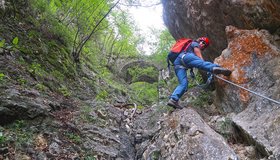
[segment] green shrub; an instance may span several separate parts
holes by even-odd
[[[4,80],[5,76],[5,74],[4,73],[0,73],[0,82],[2,82]]]
[[[0,42],[0,48],[4,48],[5,44],[5,40],[3,38]]]
[[[65,77],[62,73],[56,70],[55,70],[51,72],[51,76],[52,74],[53,76],[54,77],[60,81],[61,82],[63,82]]]
[[[17,82],[21,85],[25,85],[27,83],[27,79],[26,81],[23,77],[19,77],[18,79],[17,77]]]
[[[132,81],[136,81],[140,76],[145,75],[152,77],[157,77],[158,73],[158,70],[157,70],[153,67],[139,68],[141,67],[133,67],[128,69],[128,73],[132,76]]]
[[[48,88],[44,85],[40,83],[39,83],[35,85],[35,88],[38,90],[42,91],[46,91],[47,89]]]
[[[18,120],[8,126],[9,129],[13,134],[12,140],[15,142],[16,147],[22,148],[19,146],[23,146],[22,145],[32,141],[33,140],[32,138],[34,133],[26,130],[27,124],[27,122],[23,120]]]
[[[97,94],[96,99],[97,100],[106,100],[108,98],[109,94],[107,91],[103,90],[104,91],[101,91]]]
[[[220,129],[219,132],[225,139],[229,140],[233,138],[234,138],[234,130],[233,126],[232,122],[233,123],[231,119],[227,117],[223,120],[225,121],[221,121],[219,124]]]
[[[78,134],[72,133],[65,133],[65,137],[66,136],[72,141],[75,143],[81,143],[81,141],[82,141],[80,136]]]
[[[193,79],[189,76],[188,76],[189,78],[188,77],[189,83],[188,87],[189,89],[194,87],[198,85],[199,84],[203,84],[203,79],[201,75],[198,71],[195,71],[195,79]],[[189,75],[189,71],[188,74]]]
[[[97,117],[94,117],[90,115],[91,110],[92,112],[92,107],[88,106],[83,106],[81,110],[81,112],[80,117],[82,121],[88,122],[92,122],[93,123],[97,121]]]
[[[138,82],[131,84],[130,87],[137,100],[143,104],[149,105],[157,101],[158,97],[157,83],[149,84],[151,83],[141,82]]]
[[[29,64],[28,70],[31,74],[36,75],[42,77],[42,76],[47,74],[42,68],[40,64],[35,62],[33,62],[30,66]]]
[[[191,102],[194,106],[198,107],[202,107],[206,104],[208,104],[210,99],[211,99],[211,92],[202,91],[198,97]]]
[[[63,86],[59,88],[58,90],[62,95],[63,93],[63,96],[67,97],[71,96],[71,93],[66,86]]]
[[[0,130],[0,144],[2,144],[6,142],[7,140],[7,139]]]
[[[86,156],[84,160],[97,160],[97,158],[93,156]]]

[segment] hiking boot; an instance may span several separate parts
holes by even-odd
[[[230,70],[220,67],[214,67],[213,69],[213,73],[216,74],[222,74],[226,76],[230,76],[231,72]]]
[[[169,99],[168,103],[166,104],[176,109],[183,109],[183,107],[179,105],[179,102],[172,99]]]

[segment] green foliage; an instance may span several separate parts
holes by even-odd
[[[80,117],[82,121],[87,122],[91,122],[93,123],[97,121],[97,117],[92,117],[94,116],[90,115],[90,112],[92,112],[92,107],[88,106],[83,106],[81,110],[81,112]]]
[[[101,91],[97,94],[96,99],[97,100],[106,100],[108,98],[109,94],[107,91],[103,90],[104,91]]]
[[[172,91],[173,91],[179,83],[177,78],[176,75],[172,75],[174,76],[170,79],[169,79],[167,83],[168,83],[167,86],[171,92]]]
[[[22,120],[18,120],[16,121],[12,124],[8,126],[9,130],[11,130],[12,133],[13,131],[13,139],[11,139],[15,142],[16,146],[20,146],[27,143],[32,141],[33,132],[28,132],[26,131],[27,123],[26,121]]]
[[[93,156],[87,156],[83,159],[86,160],[97,160],[97,158]]]
[[[40,83],[39,83],[35,85],[35,88],[40,91],[46,91],[47,89],[48,88],[44,85]]]
[[[152,154],[152,156],[151,160],[159,160],[161,155],[160,152],[161,151],[153,151]]]
[[[17,120],[16,122],[15,120],[14,126],[16,130],[20,130],[21,128],[25,127],[26,124],[25,121],[21,120]]]
[[[56,70],[53,70],[50,74],[61,82],[63,82],[65,77],[62,73]]]
[[[136,109],[141,110],[145,108],[143,107],[145,106],[141,105],[136,107],[138,108]]]
[[[217,124],[219,124],[219,131],[218,131],[225,139],[230,140],[233,138],[234,138],[233,132],[234,132],[233,124],[231,119],[227,117],[223,120],[225,121],[221,121]]]
[[[4,80],[5,76],[5,74],[0,72],[0,82],[2,82]]]
[[[208,104],[208,103],[211,98],[211,92],[203,91],[202,91],[199,96],[200,97],[198,97],[191,102],[195,107],[202,107],[206,104]]]
[[[32,0],[33,8],[40,16],[42,23],[46,20],[50,23],[49,34],[58,35],[55,37],[63,37],[73,44],[70,44],[75,51],[79,51],[79,48],[86,38],[90,36],[95,38],[94,39],[93,43],[88,43],[83,47],[83,51],[88,54],[101,53],[110,57],[115,56],[121,57],[122,56],[136,56],[138,53],[136,47],[141,41],[141,36],[135,36],[134,32],[136,28],[134,23],[127,13],[122,11],[113,10],[110,15],[111,24],[106,18],[99,25],[98,23],[105,15],[109,11],[110,7],[116,2],[111,1],[97,0],[75,0],[71,1],[53,0],[48,1],[42,0]],[[107,58],[104,55],[102,59]],[[99,63],[100,66],[103,63]]]
[[[45,74],[46,74],[44,70],[41,68],[41,64],[34,62],[29,66],[28,67],[28,71],[33,74],[36,75],[40,76],[41,77]]]
[[[71,96],[71,92],[69,90],[66,86],[61,86],[63,87],[58,88],[58,90],[62,95],[63,93],[63,96],[67,97]]]
[[[105,15],[115,1],[93,0],[73,0],[69,1],[61,0],[31,0],[32,10],[30,13],[35,15],[35,17],[28,17],[26,25],[33,24],[25,28],[29,28],[25,35],[15,34],[12,37],[12,45],[23,45],[22,43],[28,44],[25,48],[24,53],[33,60],[33,64],[26,63],[28,70],[38,81],[42,80],[46,77],[53,76],[63,85],[57,90],[67,97],[71,95],[69,89],[65,87],[65,83],[66,79],[72,79],[70,76],[77,75],[76,67],[71,61],[69,57],[74,47],[79,45],[94,31],[93,36],[83,49],[84,53],[81,58],[86,61],[93,62],[89,68],[99,74],[97,78],[105,82],[106,86],[104,85],[97,89],[96,100],[104,100],[109,99],[112,92],[124,93],[128,93],[128,89],[124,85],[120,84],[114,80],[111,71],[104,66],[112,66],[117,58],[139,57],[139,45],[143,44],[143,36],[135,33],[138,29],[130,16],[126,13],[120,10],[113,10],[110,15],[110,18],[106,18],[98,27],[96,25]],[[144,91],[135,90],[137,95],[141,95],[140,98],[147,100],[147,103],[151,103],[157,96],[156,85],[152,85],[152,88],[147,87],[146,91],[150,97],[146,96]],[[158,71],[151,67],[149,68],[130,70],[134,80],[138,78],[142,75],[157,76]],[[46,90],[45,84],[51,88],[50,83],[37,83],[35,88],[42,91]],[[17,79],[21,85],[28,83],[24,78]],[[93,87],[98,84],[89,81]],[[28,39],[23,37],[27,35]],[[93,30],[96,26],[97,30]]]
[[[5,45],[5,39],[2,39],[0,42],[0,48],[3,48]]]
[[[82,139],[81,141],[81,138],[78,134],[66,132],[65,135],[67,137],[72,141],[75,143],[81,143]]]
[[[19,39],[20,38],[16,37],[12,40],[13,45],[18,45]]]
[[[203,79],[201,75],[198,71],[198,70],[193,71],[195,72],[195,79],[192,79],[189,75],[188,81],[189,79],[189,83],[188,87],[189,89],[194,87],[198,85],[199,84],[203,84],[203,82],[204,84]]]
[[[133,67],[128,69],[128,73],[132,76],[132,82],[135,82],[140,76],[145,75],[152,77],[156,77],[157,79],[158,74],[158,70],[153,67],[139,68],[141,67]]]
[[[150,59],[155,63],[163,68],[166,68],[167,64],[166,62],[166,58],[168,54],[171,47],[175,41],[173,37],[171,35],[167,29],[163,31],[162,31],[159,36],[159,43],[156,44],[155,47],[156,48],[154,53],[151,55],[149,59]]]
[[[20,38],[16,37],[12,40],[12,44],[10,44],[6,43],[5,39],[1,39],[0,42],[0,48],[11,49],[16,48],[14,47],[18,47],[19,39]]]
[[[18,77],[20,78],[17,78],[17,82],[21,85],[25,85],[27,82],[27,80],[22,77]]]
[[[144,82],[137,82],[132,84],[131,83],[130,87],[135,96],[136,99],[142,103],[140,104],[146,105],[150,105],[155,102],[156,102],[158,98],[157,83],[152,84]]]
[[[7,140],[8,139],[4,136],[2,131],[0,131],[0,145],[6,142]]]

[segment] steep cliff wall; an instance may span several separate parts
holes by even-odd
[[[272,33],[279,31],[280,23],[280,11],[279,13],[280,4],[280,0],[267,0],[263,1],[257,0],[229,0],[225,1],[219,0],[195,1],[191,0],[179,0],[175,1],[167,0],[162,0],[164,10],[163,15],[165,23],[173,37],[177,39],[184,36],[194,38],[207,35],[212,40],[209,48],[207,52],[212,54],[207,55],[213,60],[216,57],[220,55],[221,51],[226,48],[227,44],[226,38],[225,27],[231,25],[245,29],[253,29],[257,28],[266,29]]]
[[[164,8],[164,22],[175,39],[185,36],[195,38],[206,35],[213,41],[208,50],[208,57],[220,65],[233,71],[228,80],[239,85],[278,101],[280,100],[280,44],[279,32],[280,30],[280,0],[268,0],[264,1],[256,0],[230,0],[226,1],[216,0],[199,1],[183,0],[174,1],[162,0]],[[222,113],[231,113],[232,120],[237,127],[239,132],[247,142],[256,146],[259,153],[270,159],[280,159],[280,144],[279,146],[280,137],[279,126],[280,112],[279,105],[223,81],[216,80],[216,99],[214,103]]]
[[[280,39],[275,36],[273,36],[265,30],[241,30],[231,26],[226,29],[229,44],[227,49],[224,50],[221,56],[216,59],[215,62],[223,66],[232,70],[232,74],[229,78],[230,81],[249,89],[260,94],[279,101],[280,97],[280,50],[279,46],[275,45],[275,40]],[[248,141],[252,140],[264,147],[263,152],[267,155],[272,154],[276,159],[280,159],[280,147],[279,143],[274,143],[280,141],[279,123],[280,115],[280,105],[239,88],[219,80],[217,83],[217,94],[215,103],[224,112],[233,112],[237,113],[233,118],[234,123],[246,134],[250,137]]]

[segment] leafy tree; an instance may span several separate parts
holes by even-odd
[[[140,35],[135,36],[135,32],[137,29],[133,22],[131,17],[121,9],[115,7],[119,4],[120,0],[115,1],[111,0],[107,1],[103,0],[74,0],[70,1],[64,0],[49,0],[48,4],[50,9],[52,13],[56,15],[57,19],[64,25],[73,33],[71,38],[73,43],[72,46],[72,55],[75,62],[80,62],[80,57],[82,52],[86,50],[87,53],[89,53],[88,49],[85,49],[85,47],[95,47],[98,49],[90,49],[98,54],[102,53],[106,59],[106,65],[110,65],[115,60],[121,57],[134,57],[138,55],[137,45],[143,41]],[[93,45],[86,45],[89,40],[95,44]]]
[[[167,55],[169,52],[170,48],[175,42],[174,38],[171,35],[167,29],[163,31],[160,33],[159,40],[159,41],[156,45],[155,43],[155,48],[156,48],[154,53],[150,56],[152,60],[160,66],[164,68],[166,65],[166,59]]]

